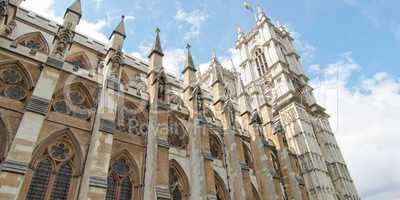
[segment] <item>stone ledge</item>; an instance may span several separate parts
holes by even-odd
[[[171,198],[170,192],[168,187],[164,187],[158,186],[156,188],[156,192],[157,200],[170,200]]]
[[[159,147],[170,148],[169,143],[167,140],[162,139],[158,139],[157,142],[157,143]]]
[[[13,173],[20,174],[24,175],[26,172],[28,168],[28,163],[21,162],[8,160],[1,164],[0,169],[2,171],[10,172]]]
[[[50,102],[49,100],[40,97],[34,96],[33,95],[30,101],[27,105],[26,109],[29,111],[43,115],[45,115],[47,114]]]
[[[107,179],[99,177],[93,176],[92,175],[89,179],[89,186],[94,187],[105,189],[107,189]]]
[[[115,123],[112,121],[104,119],[100,119],[100,125],[99,130],[103,132],[113,134],[115,129]]]

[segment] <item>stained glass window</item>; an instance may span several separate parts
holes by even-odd
[[[53,200],[67,200],[68,198],[68,194],[71,180],[72,176],[72,169],[69,164],[64,164],[60,169],[58,173],[55,181],[53,185],[53,188],[50,199]]]
[[[47,159],[42,161],[41,161],[38,166],[34,171],[32,181],[27,195],[26,200],[43,200],[45,196],[48,186],[50,175],[52,168],[51,160]]]
[[[133,194],[132,189],[133,191],[133,186],[131,180],[128,175],[130,170],[129,165],[128,165],[126,160],[122,159],[119,159],[111,166],[108,179],[108,184],[106,196],[106,200],[131,200]]]
[[[115,183],[114,176],[113,178],[111,174],[108,178],[108,185],[106,195],[106,200],[115,200],[116,198],[116,193],[115,195],[116,191],[115,193],[116,189],[116,185]]]
[[[128,177],[125,177],[122,181],[120,189],[120,196],[119,200],[131,200],[132,192],[132,184]]]

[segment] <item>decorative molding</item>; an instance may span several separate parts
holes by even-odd
[[[32,97],[28,104],[27,105],[26,109],[29,111],[43,115],[45,115],[47,114],[50,102],[48,99],[40,98],[42,97],[33,96]]]
[[[113,134],[115,129],[115,122],[108,120],[104,119],[100,119],[100,125],[99,130],[103,132]]]
[[[28,163],[15,161],[9,160],[5,160],[4,163],[0,165],[0,170],[3,171],[19,174],[20,174],[24,175],[26,172],[28,168]]]
[[[170,200],[171,198],[170,192],[168,187],[164,187],[158,186],[156,188],[156,192],[157,200]]]
[[[47,64],[50,66],[60,69],[62,69],[64,64],[64,62],[63,61],[53,57],[49,56],[46,63]]]
[[[120,91],[120,82],[119,84],[118,80],[111,79],[107,79],[107,88],[111,89],[115,91]]]
[[[207,200],[218,200],[216,196],[214,195],[208,194],[207,196]]]
[[[168,140],[162,139],[158,139],[157,142],[159,147],[169,148],[169,144]]]
[[[89,186],[105,189],[106,189],[108,185],[107,184],[107,179],[105,178],[93,176],[90,176],[89,179]]]
[[[202,154],[204,155],[203,156],[205,160],[213,161],[214,159],[214,158],[211,154],[210,152],[206,152]]]

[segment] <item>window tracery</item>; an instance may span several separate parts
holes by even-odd
[[[119,131],[135,135],[142,136],[146,135],[148,130],[148,123],[146,118],[144,115],[143,110],[142,110],[137,107],[130,104],[125,104],[119,109],[117,117],[117,128]]]
[[[49,52],[48,44],[43,36],[40,32],[35,32],[33,33],[29,33],[21,36],[16,39],[17,43],[30,49],[32,53],[33,52],[40,52],[46,54],[50,53]]]
[[[255,60],[257,68],[258,74],[259,72],[259,76],[262,76],[266,74],[268,69],[268,64],[266,59],[265,54],[259,47],[255,52]]]
[[[183,170],[175,160],[171,160],[170,162],[169,173],[169,188],[172,200],[188,200],[190,195],[190,191],[188,179]]]
[[[53,101],[52,109],[56,112],[72,116],[73,117],[89,121],[91,117],[93,110],[93,102],[89,93],[83,89],[80,83],[74,84],[67,88],[63,91],[57,93]]]
[[[46,196],[51,200],[66,200],[71,198],[70,195],[76,189],[73,184],[74,180],[80,176],[81,167],[81,157],[79,147],[76,140],[69,135],[73,133],[65,131],[54,133],[40,145],[35,151],[32,163],[32,176],[30,180],[28,178],[29,185],[25,200],[43,200]]]
[[[89,70],[93,67],[90,64],[90,62],[88,56],[83,52],[77,52],[67,57],[65,60],[75,66],[79,68],[83,68],[84,69]]]
[[[209,140],[210,150],[212,157],[222,161],[223,159],[224,154],[222,145],[219,140],[214,134],[210,133],[209,138]]]
[[[28,95],[28,91],[30,90],[31,86],[30,81],[25,74],[21,71],[19,66],[18,65],[18,64],[13,63],[11,64],[5,65],[1,67],[0,72],[0,95],[17,101],[24,101]]]
[[[134,184],[135,180],[134,177],[138,174],[135,170],[134,164],[128,159],[125,152],[123,152],[121,157],[117,159],[110,165],[108,177],[108,185],[106,195],[106,200],[132,200],[135,194],[134,189]]]
[[[189,141],[188,142],[189,139],[185,129],[181,126],[183,126],[178,120],[178,119],[171,117],[169,117],[168,120],[168,133],[169,131],[168,137],[168,141],[170,146],[175,147],[181,149],[186,149]]]

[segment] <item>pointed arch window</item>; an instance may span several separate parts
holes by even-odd
[[[65,200],[73,198],[76,188],[72,186],[79,180],[76,179],[80,177],[81,160],[80,151],[78,150],[77,141],[72,142],[65,132],[61,137],[53,142],[45,142],[36,149],[32,163],[32,176],[29,183],[28,191],[25,200]],[[61,134],[59,133],[53,133],[56,136]]]
[[[4,97],[18,101],[23,102],[27,99],[29,92],[33,86],[32,78],[27,70],[18,62],[10,62],[4,64],[0,66],[0,95]]]
[[[287,199],[287,195],[285,186],[283,178],[279,161],[277,156],[276,153],[271,153],[271,157],[273,165],[274,170],[279,179],[279,185],[283,195],[284,199]]]
[[[17,44],[19,44],[28,48],[33,52],[40,52],[45,54],[49,54],[49,48],[46,40],[42,34],[43,33],[38,32],[34,32],[32,33],[28,33],[17,38],[16,40]]]
[[[244,156],[246,164],[249,168],[254,170],[254,163],[253,156],[250,149],[249,144],[245,143],[243,143]]]
[[[68,56],[65,60],[73,65],[78,68],[82,68],[85,69],[90,70],[92,67],[89,60],[88,56],[83,52],[76,52],[78,53],[74,53]]]
[[[134,195],[133,177],[135,173],[132,164],[125,158],[121,157],[111,164],[109,171],[108,180],[108,185],[106,195],[106,200],[131,200]]]
[[[56,112],[72,116],[73,117],[89,121],[93,113],[94,102],[90,94],[87,90],[82,84],[78,82],[71,85],[65,88],[61,89],[61,91],[57,92],[53,100],[52,106],[52,110]]]
[[[172,200],[188,200],[190,197],[190,189],[188,179],[182,168],[180,166],[175,160],[171,160],[170,162],[169,173],[169,188]]]
[[[182,123],[177,118],[173,117],[169,117],[168,120],[168,141],[170,146],[181,149],[186,149],[188,145],[189,141],[189,138],[185,128],[184,128]]]
[[[212,157],[217,159],[223,161],[224,152],[223,151],[223,147],[218,137],[212,133],[210,133],[209,136],[209,142],[211,155]]]
[[[255,59],[257,70],[259,74],[259,76],[262,76],[266,74],[268,69],[268,64],[266,59],[265,54],[259,47],[255,52]]]
[[[224,182],[220,176],[214,170],[215,186],[216,190],[216,194],[217,200],[229,200],[229,194],[227,189],[224,183]]]
[[[117,116],[117,129],[122,132],[131,134],[139,136],[143,136],[147,134],[148,128],[148,121],[143,111],[145,109],[141,109],[133,104],[128,102],[126,102],[119,108]]]
[[[9,138],[8,132],[4,123],[2,119],[0,117],[0,164],[4,161],[8,150],[8,136]]]

